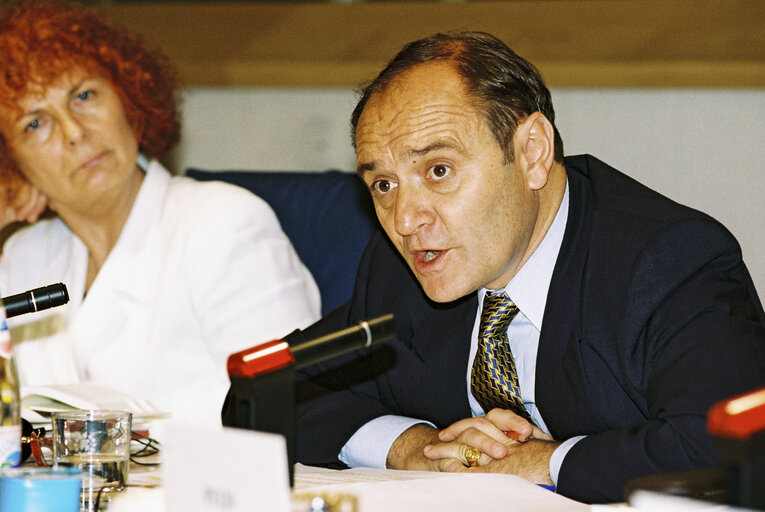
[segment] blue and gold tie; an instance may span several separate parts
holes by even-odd
[[[523,406],[518,378],[507,334],[507,327],[519,310],[509,297],[504,293],[493,294],[487,293],[484,300],[479,331],[477,350],[471,372],[471,391],[486,413],[494,408],[508,409],[525,418],[530,419],[527,411]]]

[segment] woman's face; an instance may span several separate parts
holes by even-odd
[[[69,74],[60,77],[45,89],[32,89],[19,103],[21,114],[2,113],[2,129],[12,156],[27,180],[47,196],[51,207],[59,212],[62,208],[85,210],[101,200],[115,200],[141,172],[136,165],[138,146],[137,140],[126,118],[120,98],[108,80],[75,67]]]

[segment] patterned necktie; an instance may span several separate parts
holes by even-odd
[[[508,325],[520,310],[505,293],[491,294],[487,293],[484,300],[479,331],[477,350],[471,372],[471,391],[486,413],[494,408],[508,409],[525,418],[530,420],[528,413],[523,406],[517,374],[507,334]]]

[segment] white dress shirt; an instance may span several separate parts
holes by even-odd
[[[67,285],[70,297],[68,305],[9,319],[21,385],[69,384],[89,379],[145,398],[177,419],[220,424],[220,410],[229,384],[225,362],[231,353],[274,339],[314,322],[319,316],[320,295],[312,277],[299,259],[267,203],[244,189],[223,183],[203,183],[184,177],[172,177],[158,162],[152,162],[118,240],[85,297],[88,249],[60,218],[40,221],[16,233],[6,244],[0,262],[0,289],[5,296],[61,281]]]
[[[548,290],[564,234],[568,213],[569,192],[567,184],[561,204],[551,226],[537,249],[504,289],[520,310],[508,326],[508,336],[519,380],[523,402],[534,423],[547,433],[549,432],[535,404],[535,384],[537,351]],[[411,418],[387,415],[369,421],[353,435],[342,449],[338,458],[351,467],[385,467],[387,455],[391,445],[405,430],[418,423],[431,423]],[[473,416],[483,416],[484,412],[471,392],[471,370],[476,351],[482,306],[486,289],[479,289],[478,294],[479,302],[471,339],[470,355],[466,369],[466,391]],[[558,474],[564,455],[580,437],[566,441],[555,450],[550,462],[550,472],[553,482],[557,483]]]

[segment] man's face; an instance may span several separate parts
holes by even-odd
[[[538,199],[520,168],[506,160],[504,152],[492,134],[484,118],[464,90],[462,78],[448,62],[436,61],[418,65],[398,77],[383,90],[370,98],[359,120],[356,133],[357,165],[360,175],[371,190],[376,212],[382,226],[410,267],[428,296],[434,301],[446,302],[458,299],[483,286],[492,289],[504,287],[530,255],[530,241],[538,215]]]

